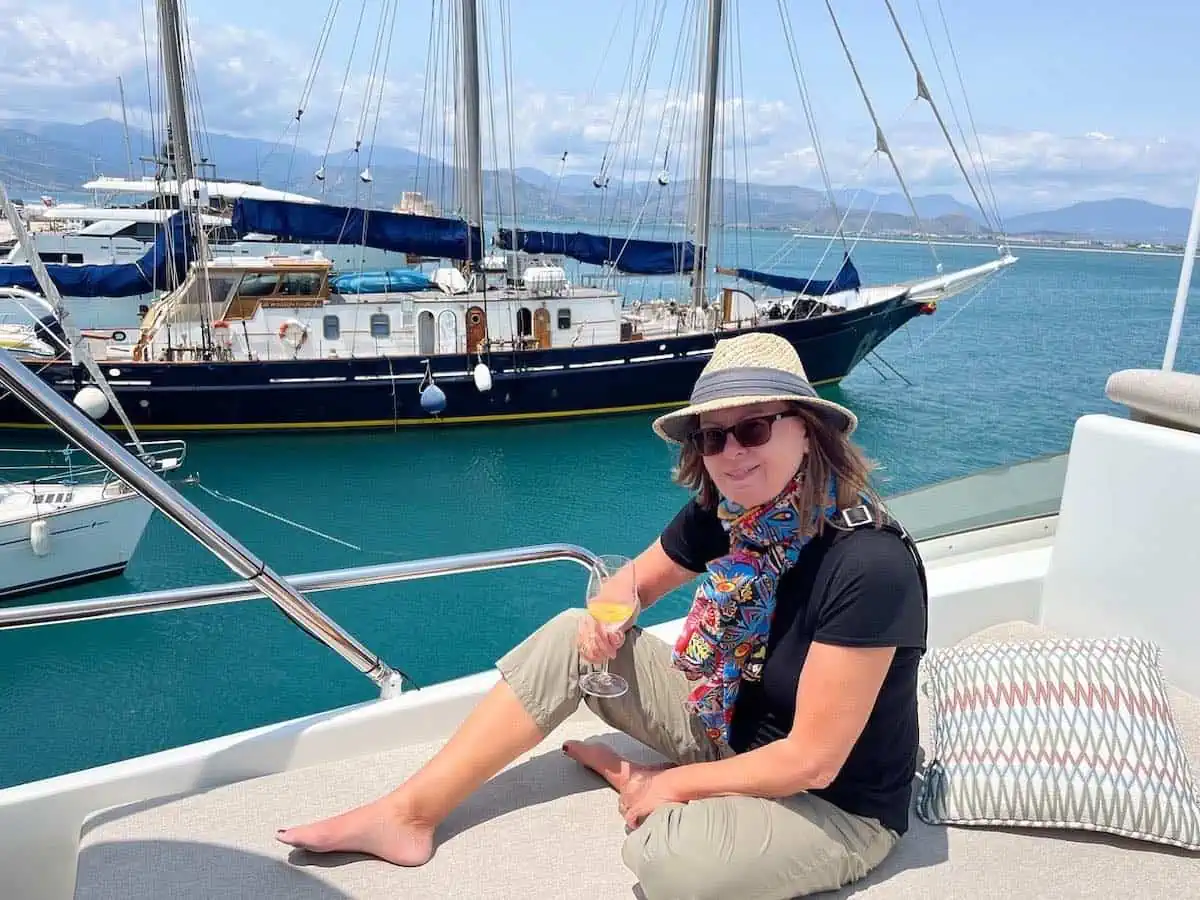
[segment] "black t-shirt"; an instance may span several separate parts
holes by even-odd
[[[875,818],[900,834],[907,831],[911,791],[918,755],[917,668],[926,647],[927,625],[926,597],[917,563],[905,542],[895,533],[866,524],[847,534],[829,528],[803,548],[795,566],[781,575],[761,681],[741,683],[731,728],[730,746],[741,753],[786,736],[792,728],[798,680],[811,642],[854,647],[898,647],[865,728],[830,786],[809,792],[857,815]],[[705,510],[692,499],[660,535],[663,548],[672,561],[692,571],[703,573],[707,563],[728,553],[729,539],[714,510]]]

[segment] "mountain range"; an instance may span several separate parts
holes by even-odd
[[[138,159],[152,157],[156,149],[151,135],[107,119],[81,124],[15,120],[0,122],[0,174],[13,196],[33,201],[45,193],[63,202],[90,202],[81,184],[101,174],[120,177],[153,173],[153,165]],[[686,221],[691,184],[685,180],[663,187],[653,182],[609,186],[603,199],[588,175],[570,174],[559,177],[528,166],[512,171],[488,171],[484,177],[485,209],[513,210],[513,199],[523,219],[595,222],[601,203],[609,203],[605,216],[612,219],[614,206],[634,218],[650,195],[648,215],[660,222]],[[825,193],[808,187],[720,182],[713,193],[719,220],[824,233],[835,230],[841,213],[846,229],[878,234],[911,233],[919,228],[903,195],[844,191],[834,194],[840,210],[831,209]],[[1186,237],[1190,212],[1133,199],[1080,202],[1063,208],[1006,217],[1004,231],[1011,236],[1180,244]],[[204,175],[236,180],[248,180],[311,195],[320,193],[314,175],[322,166],[322,157],[302,148],[221,134],[210,134],[193,153],[205,163]],[[447,213],[453,201],[454,171],[440,161],[404,148],[376,147],[370,157],[372,206],[391,207],[404,191],[417,190]],[[946,194],[913,197],[922,230],[936,234],[985,236],[988,232],[977,210]],[[325,167],[324,199],[332,203],[368,203],[359,173],[368,161],[348,149],[330,153]]]

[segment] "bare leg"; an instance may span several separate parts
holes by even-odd
[[[278,832],[281,842],[319,852],[340,851],[367,853],[406,867],[421,865],[432,856],[434,830],[459,803],[518,756],[534,747],[578,708],[582,696],[578,684],[580,671],[588,667],[580,660],[576,634],[583,610],[570,610],[555,617],[497,663],[503,679],[485,696],[446,745],[402,786],[379,799],[338,816]],[[587,698],[588,706],[605,721],[669,757],[691,761],[718,757],[695,717],[685,714],[682,699],[688,687],[683,675],[670,669],[670,647],[645,634],[632,633],[609,667],[630,680],[631,692],[616,700]],[[600,772],[600,758],[588,748],[576,757],[590,766]]]
[[[307,825],[280,830],[276,836],[281,842],[316,852],[337,851],[367,853],[401,866],[422,866],[432,855],[434,830],[455,807],[500,770],[541,741],[543,734],[506,681],[501,680],[480,702],[441,750],[423,767],[396,790],[372,802],[342,814]]]

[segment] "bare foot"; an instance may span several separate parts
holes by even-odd
[[[562,745],[564,752],[571,758],[600,775],[617,791],[622,791],[634,774],[656,772],[672,767],[671,762],[652,765],[637,764],[621,756],[606,745],[599,743],[585,743],[577,741],[568,741]]]
[[[383,798],[339,815],[301,826],[278,830],[275,838],[283,843],[313,852],[350,852],[368,854],[400,866],[421,866],[432,857],[434,827],[404,814],[391,799]]]

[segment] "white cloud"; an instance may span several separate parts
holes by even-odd
[[[140,36],[137,31],[127,27],[120,17],[102,15],[115,10],[103,0],[96,0],[97,17],[80,17],[77,4],[60,0],[47,0],[34,4],[11,0],[0,0],[0,17],[6,24],[6,48],[0,67],[0,86],[6,91],[23,88],[52,91],[77,88],[89,88],[101,82],[115,78],[141,62],[144,57]]]
[[[0,117],[82,122],[101,117],[120,118],[116,78],[124,77],[128,117],[134,125],[162,124],[157,73],[148,88],[145,70],[147,47],[155,66],[153,4],[114,0],[0,0],[0,15],[10,28],[4,55],[0,56]],[[484,137],[488,164],[508,165],[506,123],[511,117],[516,163],[557,173],[563,152],[568,151],[568,172],[597,175],[603,162],[612,176],[657,174],[665,158],[673,179],[687,178],[694,168],[691,150],[699,96],[672,97],[660,90],[648,89],[635,111],[613,94],[586,97],[517,83],[510,117],[501,97],[493,98],[497,138]],[[1125,135],[1115,120],[1080,135],[990,130],[979,141],[994,188],[1006,213],[1088,199],[1131,195],[1171,205],[1186,205],[1195,187],[1197,148],[1173,137]],[[199,117],[208,131],[276,140],[289,132],[311,63],[307,47],[263,33],[206,20],[190,29],[201,103]],[[725,148],[718,160],[718,173],[767,183],[821,186],[818,158],[794,92],[785,78],[778,97],[747,97],[726,101],[720,111],[720,131]],[[373,111],[363,118],[363,100],[372,86],[365,70],[371,47],[360,45],[356,71],[341,90],[345,59],[326,58],[305,110],[299,140],[312,150],[345,149],[361,136],[369,142],[376,125]],[[425,97],[423,72],[404,72],[404,52],[395,49],[377,128],[377,143],[431,152],[453,136],[452,99],[443,85],[440,96]],[[967,202],[970,197],[950,151],[930,115],[913,115],[896,125],[884,123],[890,147],[910,188],[916,193],[948,192]],[[822,149],[834,186],[894,191],[898,186],[887,160],[872,156],[875,130],[865,118],[857,128],[826,129]],[[136,9],[149,10],[150,41],[144,44]],[[978,147],[956,142],[965,162],[978,159]]]
[[[1197,148],[1180,141],[1164,142],[1135,137],[1054,134],[1046,132],[1011,132],[982,134],[979,143],[990,179],[1005,206],[1025,207],[1132,195],[1168,205],[1186,206],[1196,178]],[[951,190],[955,183],[964,184],[950,151],[943,141],[940,145],[893,142],[893,150],[904,172],[926,187]],[[971,148],[958,147],[970,173],[972,159],[979,160],[979,150],[972,144]]]

